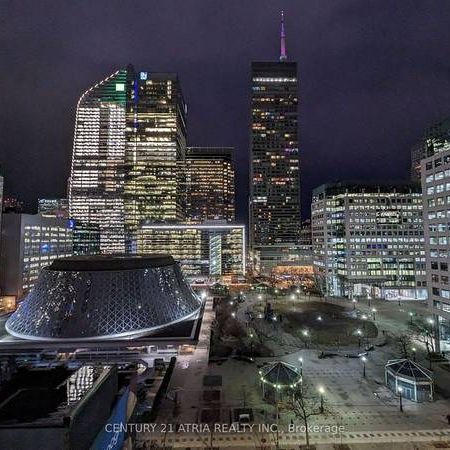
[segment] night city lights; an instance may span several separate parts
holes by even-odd
[[[162,0],[5,0],[0,3],[2,57],[0,131],[0,450],[330,450],[424,450],[450,447],[450,2],[446,0],[318,0],[311,2],[296,0]]]

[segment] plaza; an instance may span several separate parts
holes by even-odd
[[[402,398],[403,413],[400,409],[399,398],[385,384],[385,362],[398,357],[398,351],[392,341],[394,334],[407,330],[411,312],[418,316],[427,316],[426,304],[419,302],[373,302],[370,306],[364,301],[354,307],[350,300],[317,298],[301,293],[292,302],[295,307],[312,303],[341,306],[358,317],[365,315],[373,320],[373,309],[376,304],[375,324],[379,334],[368,340],[375,349],[366,353],[365,359],[347,356],[362,352],[355,340],[337,348],[333,341],[329,346],[311,341],[306,349],[300,337],[292,336],[283,329],[283,323],[270,324],[271,333],[258,334],[258,327],[248,328],[273,351],[273,357],[253,357],[254,362],[230,357],[207,364],[194,354],[178,360],[169,389],[182,391],[177,407],[167,400],[158,414],[157,422],[179,424],[204,422],[206,417],[215,417],[214,421],[220,423],[233,422],[236,410],[251,411],[252,424],[276,424],[278,432],[261,432],[258,426],[246,429],[232,437],[229,433],[215,433],[211,438],[215,445],[236,448],[237,442],[244,448],[253,446],[257,440],[263,439],[274,448],[296,448],[304,441],[304,433],[296,433],[304,424],[290,411],[262,399],[259,371],[265,366],[280,361],[296,368],[312,391],[321,392],[327,413],[311,415],[309,422],[311,443],[324,448],[340,443],[358,446],[353,448],[385,448],[397,441],[396,448],[418,448],[433,440],[450,440],[450,430],[447,422],[450,373],[444,364],[433,363],[436,397],[433,402],[418,403]],[[277,311],[277,302],[286,302],[291,294],[276,297],[251,291],[246,293],[246,300],[236,307],[235,320],[248,325],[248,311],[263,306],[267,299]],[[187,441],[192,448],[206,443],[193,433],[165,434],[166,443],[176,448],[185,448]],[[427,367],[426,350],[415,342],[417,360]],[[206,350],[207,327],[202,325],[203,354]],[[139,436],[141,444],[149,438],[144,434]],[[211,319],[213,311],[209,310],[204,314]],[[322,352],[334,356],[319,358]],[[207,383],[206,379],[215,379],[217,383]],[[204,394],[213,391],[215,396]],[[205,415],[206,410],[215,414]]]

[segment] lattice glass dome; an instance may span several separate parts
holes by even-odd
[[[201,307],[201,301],[185,280],[181,270],[171,256],[159,256],[133,257],[104,256],[63,258],[55,261],[49,267],[42,270],[33,291],[28,294],[17,310],[6,323],[6,328],[9,333],[19,338],[40,340],[129,338],[143,336],[195,316]]]

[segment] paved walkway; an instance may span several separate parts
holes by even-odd
[[[212,299],[207,299],[205,307],[202,322],[199,334],[199,339],[196,348],[192,354],[183,355],[179,355],[174,369],[168,389],[168,396],[171,398],[176,398],[176,405],[174,400],[164,399],[161,403],[157,421],[159,423],[176,423],[181,421],[185,423],[196,423],[198,420],[198,406],[201,398],[203,382],[203,376],[208,373],[208,367],[211,327],[215,315],[212,306]]]

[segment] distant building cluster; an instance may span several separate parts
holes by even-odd
[[[301,221],[300,187],[301,179],[298,123],[299,85],[296,62],[287,59],[284,25],[282,21],[279,61],[252,62],[251,69],[249,117],[250,121],[248,235],[244,224],[236,223],[235,155],[232,147],[188,146],[187,108],[178,74],[136,70],[132,65],[118,70],[85,91],[77,103],[72,160],[67,199],[39,199],[37,215],[24,214],[21,201],[11,195],[3,198],[1,223],[0,313],[32,288],[40,270],[59,256],[101,254],[132,254],[166,253],[171,254],[190,278],[239,278],[248,272],[253,276],[302,282],[306,276],[314,280],[315,288],[323,295],[354,298],[379,298],[398,301],[428,299],[440,329],[441,347],[450,347],[450,290],[448,269],[450,240],[450,120],[444,120],[425,129],[423,137],[411,149],[410,182],[343,181],[323,184],[312,191],[311,220]],[[0,197],[4,181],[0,177]]]

